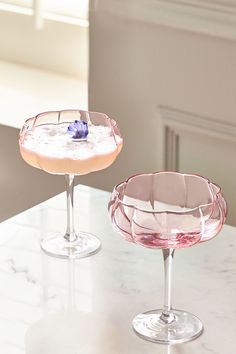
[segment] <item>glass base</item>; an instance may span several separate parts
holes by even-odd
[[[186,342],[194,339],[201,335],[203,331],[203,325],[201,321],[194,315],[185,311],[177,310],[172,310],[173,316],[173,321],[169,324],[164,322],[161,317],[163,310],[161,309],[146,312],[138,315],[134,318],[133,323],[133,328],[137,335],[146,340],[163,344],[173,344]]]
[[[66,259],[71,258],[75,259],[88,257],[98,252],[101,247],[101,243],[99,239],[95,236],[89,233],[83,232],[79,232],[75,241],[70,242],[65,239],[63,235],[54,234],[46,238],[41,241],[41,247],[44,252],[49,255],[60,258],[64,258]]]

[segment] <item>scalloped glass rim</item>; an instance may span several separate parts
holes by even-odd
[[[24,140],[25,134],[29,128],[33,128],[40,117],[51,114],[58,114],[58,121],[60,118],[61,113],[71,112],[69,113],[76,112],[80,114],[83,113],[90,115],[91,114],[95,114],[103,116],[109,123],[109,124],[111,128],[112,134],[115,141],[116,145],[118,145],[115,134],[114,128],[118,129],[119,131],[116,121],[108,116],[107,114],[100,112],[93,111],[89,111],[77,109],[63,109],[65,110],[60,110],[48,111],[42,112],[34,116],[27,119],[26,120],[22,127],[20,131],[20,137],[19,139],[21,143]],[[51,123],[50,124],[55,125],[67,122],[62,120],[61,123],[59,120],[57,123],[49,122]],[[49,123],[42,123],[38,125],[45,125],[49,124]],[[73,122],[73,120],[70,121]]]
[[[202,176],[198,174],[190,173],[183,173],[172,171],[156,171],[158,172],[148,173],[143,173],[135,174],[129,177],[124,181],[118,184],[114,187],[114,192],[115,190],[117,200],[124,206],[130,208],[143,212],[153,214],[153,213],[157,214],[161,214],[165,213],[170,214],[185,214],[185,215],[193,212],[197,210],[208,206],[212,206],[212,207],[216,205],[218,199],[222,192],[222,188],[217,184],[210,181],[209,179]],[[185,176],[191,176],[200,178],[206,182],[209,186],[209,188],[211,192],[211,194],[214,199],[211,203],[204,204],[200,204],[199,206],[192,208],[191,208],[187,211],[178,211],[166,210],[158,211],[154,210],[150,211],[145,209],[143,209],[132,204],[125,203],[120,197],[121,193],[118,190],[119,187],[125,186],[130,182],[133,178],[141,176],[152,176],[160,174],[165,174],[167,173]],[[218,189],[217,193],[213,193],[211,186],[211,185],[215,185]],[[225,217],[227,216],[227,212],[228,210],[227,205],[226,203]],[[124,187],[123,192],[125,191],[125,187]]]

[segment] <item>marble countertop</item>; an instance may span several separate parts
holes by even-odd
[[[102,239],[102,251],[92,257],[75,261],[68,261],[50,257],[41,252],[39,242],[50,231],[64,231],[66,218],[66,202],[64,193],[53,198],[0,224],[0,354],[166,354],[227,354],[236,352],[235,332],[236,328],[236,229],[226,225],[215,239],[188,249],[177,250],[175,254],[173,274],[173,307],[194,313],[202,320],[205,330],[199,338],[186,344],[167,346],[146,342],[135,335],[131,323],[134,316],[141,312],[162,307],[163,297],[163,264],[161,251],[147,249],[124,241],[113,231],[107,213],[107,203],[109,199],[109,193],[80,185],[76,190],[76,221],[81,230],[92,232]]]

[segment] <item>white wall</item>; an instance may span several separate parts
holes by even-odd
[[[0,93],[1,97],[0,114],[0,222],[64,190],[65,190],[65,182],[63,177],[53,176],[27,165],[20,156],[18,143],[19,129],[23,124],[26,119],[33,116],[39,112],[76,107],[87,109],[87,82],[80,81],[66,76],[35,69],[0,61]]]
[[[45,19],[43,29],[39,30],[35,30],[34,17],[12,12],[0,11],[0,59],[3,60],[34,67],[59,73],[72,76],[81,80],[87,80],[88,62],[88,27],[82,26]]]
[[[95,177],[90,177],[92,183],[106,189],[110,189],[117,183],[133,173],[163,169],[169,166],[176,167],[175,162],[171,164],[166,161],[170,154],[165,138],[166,127],[172,130],[173,143],[176,144],[174,154],[178,169],[183,172],[195,172],[206,176],[223,186],[229,205],[229,215],[228,222],[236,224],[236,215],[233,211],[236,207],[235,184],[236,168],[234,162],[236,150],[235,118],[236,112],[236,40],[224,38],[229,32],[232,39],[232,32],[225,30],[213,36],[214,26],[211,26],[211,35],[206,34],[199,19],[199,30],[190,31],[153,23],[154,13],[150,24],[147,20],[148,16],[143,21],[135,15],[135,2],[129,1],[132,5],[132,16],[127,16],[123,10],[121,1],[116,1],[119,6],[119,11],[106,11],[106,6],[111,6],[110,0],[97,1],[96,11],[90,12],[90,69],[89,92],[89,109],[106,112],[116,119],[121,129],[124,139],[124,148],[117,162],[110,168]],[[218,128],[217,122],[222,122]],[[230,29],[235,24],[231,23]]]
[[[31,167],[24,162],[20,155],[18,143],[19,130],[11,127],[0,126],[0,159],[1,163],[0,184],[0,194],[1,198],[0,205],[0,222],[51,197],[65,190],[65,185],[64,178],[60,176],[53,176]]]
[[[7,11],[0,11],[0,91],[1,95],[0,118],[0,222],[66,189],[63,177],[53,176],[28,166],[22,159],[19,152],[18,141],[19,130],[14,128],[20,128],[26,119],[43,111],[74,108],[87,109],[88,29],[85,24],[80,26],[71,23],[55,21],[45,18],[43,30],[36,31],[33,16]]]

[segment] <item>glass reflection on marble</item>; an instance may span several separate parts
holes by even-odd
[[[220,187],[202,176],[191,174],[183,174],[175,172],[158,172],[147,174],[139,174],[129,178],[115,187],[108,207],[111,219],[115,229],[125,240],[153,249],[162,249],[163,253],[165,274],[164,304],[163,309],[149,311],[136,316],[133,321],[133,329],[142,338],[151,341],[165,344],[182,343],[198,337],[203,331],[202,322],[194,315],[186,311],[172,309],[171,292],[171,270],[175,248],[186,248],[211,239],[218,234],[224,224],[227,210],[225,200],[222,195]]]
[[[93,285],[91,274],[81,272],[81,267],[85,269],[90,265],[90,259],[85,260],[82,265],[78,266],[74,259],[70,259],[65,261],[57,260],[44,254],[42,258],[43,270],[43,275],[44,307],[43,316],[38,320],[30,325],[27,330],[24,338],[25,348],[25,354],[62,354],[93,353],[95,349],[97,353],[111,353],[116,352],[116,334],[117,328],[112,318],[107,314],[101,312],[96,314],[96,320],[93,311],[93,305],[91,300],[91,296]],[[87,287],[78,291],[78,282],[76,282],[76,276],[79,281],[87,284]],[[107,336],[114,339],[107,341]],[[96,323],[99,323],[99,331],[98,329]]]

